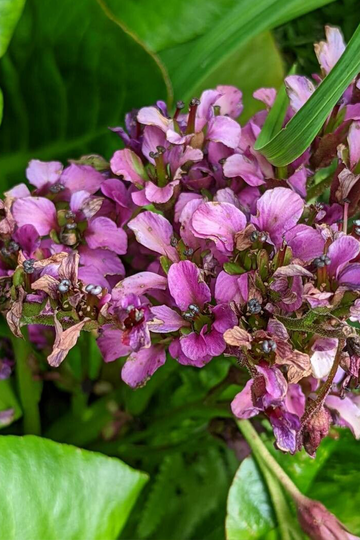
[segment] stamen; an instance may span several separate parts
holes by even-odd
[[[262,344],[262,349],[264,353],[268,354],[275,351],[277,347],[276,343],[272,340],[264,340]]]
[[[257,299],[253,298],[249,300],[247,304],[248,311],[252,314],[257,314],[261,312],[261,306]]]
[[[200,100],[197,98],[193,98],[190,103],[189,109],[189,113],[187,127],[185,133],[186,134],[191,134],[195,132],[195,127],[196,113],[197,109],[200,104]]]
[[[102,287],[99,285],[89,284],[85,287],[85,291],[89,294],[96,296],[97,296],[102,293]]]
[[[177,119],[179,115],[181,110],[184,108],[185,104],[183,101],[178,101],[176,104],[176,109],[173,118],[175,120]]]
[[[50,192],[54,194],[56,194],[64,190],[65,188],[65,186],[64,185],[60,183],[56,183],[50,187]]]
[[[70,280],[66,279],[63,279],[58,285],[58,291],[63,294],[68,292],[71,286],[71,284]]]
[[[18,243],[14,241],[10,241],[8,247],[8,248],[11,253],[15,253],[15,252],[19,251],[20,247]]]
[[[159,152],[160,151],[156,152],[151,152],[150,151],[149,156],[155,160],[155,164],[157,176],[158,184],[159,187],[163,187],[166,186],[167,182],[166,168],[163,157],[163,151]],[[165,150],[162,146],[157,147],[157,148],[165,151]]]
[[[77,228],[77,224],[75,223],[67,223],[65,226],[66,229],[69,230],[75,230]]]
[[[35,259],[31,258],[29,259],[28,259],[23,262],[23,266],[25,273],[30,274],[34,273],[35,269],[34,267]]]

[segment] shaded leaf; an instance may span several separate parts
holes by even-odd
[[[50,0],[28,0],[8,51],[0,63],[0,77],[5,103],[3,124],[0,133],[0,144],[2,151],[0,162],[0,177],[8,183],[22,179],[27,162],[32,158],[47,160],[76,157],[82,153],[104,152],[109,157],[112,151],[120,146],[118,138],[106,128],[122,123],[126,111],[166,97],[165,83],[160,68],[146,50],[114,22],[107,17],[97,1],[87,0],[54,2]],[[143,89],[146,80],[146,93]]]

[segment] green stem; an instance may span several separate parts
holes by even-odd
[[[17,385],[23,413],[23,418],[24,434],[41,435],[41,426],[39,409],[38,405],[39,397],[39,383],[33,379],[33,375],[29,365],[29,358],[32,352],[31,345],[27,338],[27,334],[25,330],[24,339],[20,339],[13,336],[11,337],[16,364],[15,372],[16,372]]]
[[[236,421],[239,429],[248,443],[256,458],[260,463],[260,461],[273,473],[284,488],[294,500],[297,504],[306,502],[309,500],[300,491],[294,483],[280,466],[275,459],[270,453],[253,427],[251,423],[247,420]]]

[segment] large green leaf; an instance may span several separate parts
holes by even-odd
[[[0,0],[0,59],[5,54],[14,30],[22,12],[26,0]],[[3,112],[3,96],[0,88],[0,124],[1,124]]]
[[[263,153],[270,162],[277,166],[284,166],[292,162],[303,153],[316,136],[333,108],[353,79],[360,70],[360,25],[359,25],[341,58],[305,104],[292,118],[285,127],[274,135],[274,119],[269,116],[255,145],[255,149]],[[284,103],[284,91],[278,95],[277,109],[284,110],[280,103]]]
[[[252,457],[247,457],[241,464],[236,474],[229,492],[227,509],[226,526],[226,536],[227,540],[238,540],[259,539],[275,527],[274,515],[270,497],[260,472],[255,462]]]
[[[247,43],[239,48],[220,66],[204,79],[200,85],[194,89],[194,95],[199,96],[204,89],[216,87],[219,83],[235,85],[241,89],[243,96],[244,110],[240,119],[242,125],[245,122],[254,114],[259,110],[263,108],[263,104],[252,97],[254,91],[261,87],[280,87],[284,78],[284,72],[282,59],[279,51],[270,32],[266,32],[253,38]]]
[[[63,0],[56,2],[49,0],[28,0],[7,53],[0,62],[0,76],[5,102],[3,125],[0,131],[0,145],[2,152],[0,160],[0,174],[2,180],[21,181],[27,161],[32,158],[53,159],[76,157],[83,152],[105,153],[107,157],[119,144],[119,139],[106,128],[123,123],[124,112],[166,97],[166,89],[162,71],[154,59],[144,47],[109,18],[96,0]]]
[[[16,436],[0,437],[0,511],[1,519],[0,540],[93,540],[114,540],[121,530],[147,478],[145,474],[130,468],[119,460],[33,436],[17,437]]]
[[[284,22],[328,3],[332,0],[254,0],[218,0],[189,2],[185,0],[177,0],[165,3],[160,0],[144,0],[137,2],[130,0],[121,3],[117,0],[105,0],[120,21],[121,20],[154,51],[158,53],[168,70],[173,84],[176,98],[186,100],[193,97],[195,88],[214,70],[226,61],[232,54],[253,37]]]
[[[0,57],[2,57],[6,51],[13,33],[13,32],[22,12],[26,0],[0,0]]]

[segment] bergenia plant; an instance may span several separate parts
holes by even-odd
[[[355,438],[360,438],[360,333],[360,80],[355,77],[335,104],[311,144],[287,166],[278,166],[256,147],[256,142],[280,98],[274,88],[260,88],[253,96],[263,102],[263,109],[244,123],[238,120],[243,108],[241,89],[220,84],[186,103],[180,101],[170,110],[162,100],[127,114],[126,129],[114,127],[120,145],[108,161],[98,156],[86,156],[69,164],[32,158],[26,170],[26,180],[6,192],[0,203],[0,307],[15,338],[20,340],[25,326],[38,355],[45,351],[50,368],[43,365],[37,377],[60,377],[65,388],[68,383],[66,367],[68,353],[89,333],[94,336],[105,364],[122,358],[121,379],[134,390],[144,386],[170,363],[178,362],[182,371],[193,370],[198,378],[208,364],[232,364],[231,375],[222,386],[228,417],[232,416],[249,442],[264,429],[272,429],[276,451],[293,455],[303,450],[314,458],[323,439],[334,433],[334,426],[349,429]],[[302,75],[290,75],[284,80],[288,99],[282,127],[302,111],[331,73],[346,49],[340,30],[328,27],[326,41],[315,46],[321,72],[311,80]],[[300,524],[313,539],[350,538],[344,527],[321,505],[315,507],[298,494],[293,496],[298,508]],[[8,378],[16,367],[9,343],[0,362],[0,379]],[[248,419],[255,419],[256,432],[250,431]],[[113,436],[121,441],[120,427]]]

